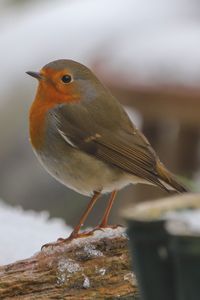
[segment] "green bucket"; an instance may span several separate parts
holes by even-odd
[[[167,246],[168,246],[168,236],[165,229],[163,221],[155,221],[145,222],[133,220],[129,220],[127,233],[130,239],[130,246],[135,269],[134,271],[136,274],[142,299],[147,300],[174,300],[174,292],[173,281],[171,276],[172,272],[172,266],[171,261],[169,258]]]
[[[192,210],[200,209],[200,195],[185,194],[166,198],[161,200],[142,203],[135,206],[124,211],[123,215],[128,223],[128,228],[127,233],[130,239],[130,246],[135,273],[137,278],[142,300],[200,300],[200,237],[185,236],[182,234],[172,233],[170,229],[170,222],[174,224],[177,222],[170,220],[169,214],[174,211],[178,214],[187,209]],[[179,225],[176,229],[181,227],[179,220]]]
[[[170,236],[169,244],[169,248],[172,258],[174,269],[174,274],[176,285],[176,300],[200,300],[200,232],[194,230],[187,225],[185,221],[179,222],[178,226],[172,221],[168,221],[166,226],[168,233]],[[192,216],[192,212],[189,214]]]

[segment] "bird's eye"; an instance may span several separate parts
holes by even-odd
[[[69,75],[67,74],[63,76],[62,77],[61,79],[63,83],[70,83],[72,81],[72,77]]]

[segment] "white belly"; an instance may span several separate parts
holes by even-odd
[[[42,155],[36,153],[40,161],[48,172],[59,181],[68,187],[80,193],[85,195],[89,195],[96,191],[102,191],[102,193],[110,192],[114,190],[118,190],[131,183],[143,182],[137,177],[124,172],[117,168],[111,167],[102,161],[98,160],[91,156],[77,149],[73,149],[67,156],[61,157],[53,157]]]

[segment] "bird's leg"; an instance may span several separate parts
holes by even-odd
[[[107,206],[104,214],[102,218],[101,223],[97,226],[97,230],[99,228],[103,228],[107,227],[108,222],[108,218],[112,207],[116,196],[117,192],[115,189],[111,194],[111,195],[108,201],[108,205]]]
[[[84,233],[80,233],[79,235],[79,231],[82,226],[87,218],[90,212],[95,204],[97,200],[101,194],[101,192],[97,192],[95,191],[85,211],[81,217],[81,218],[78,224],[74,227],[73,231],[68,238],[65,239],[61,238],[58,239],[57,242],[61,243],[70,241],[74,239],[74,238],[86,236],[90,235],[94,232],[92,231],[91,231]],[[49,243],[44,245],[43,245],[41,249],[45,248],[49,246],[55,246],[55,243]]]
[[[79,235],[79,231],[82,226],[87,218],[92,209],[100,195],[101,195],[101,192],[97,192],[95,191],[92,198],[91,199],[87,207],[87,208],[81,218],[79,222],[74,228],[73,232],[71,234],[68,239],[72,239],[78,237]]]

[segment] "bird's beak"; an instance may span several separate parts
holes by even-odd
[[[39,80],[43,79],[43,76],[38,72],[28,71],[25,73]]]

